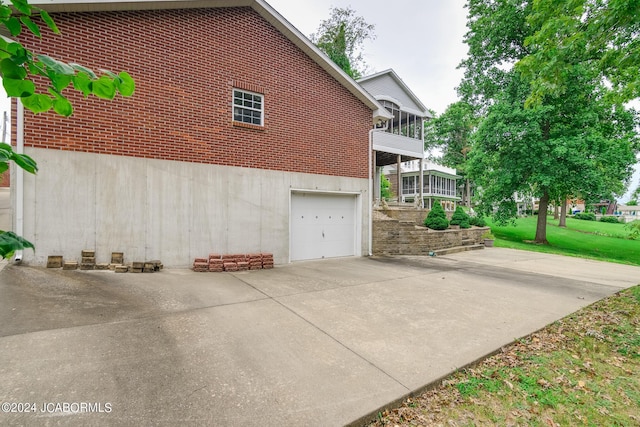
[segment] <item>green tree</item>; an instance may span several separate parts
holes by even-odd
[[[456,172],[463,178],[465,187],[464,195],[464,203],[471,208],[471,181],[469,178],[467,167],[468,155],[471,149],[471,136],[477,125],[478,119],[475,113],[473,106],[466,102],[459,101],[448,106],[445,112],[440,116],[426,122],[425,126],[427,129],[425,133],[432,141],[432,145],[442,150],[442,163],[449,167],[456,168]]]
[[[103,70],[101,76],[79,64],[62,62],[44,54],[32,52],[15,39],[0,35],[0,75],[4,89],[9,97],[19,99],[25,107],[35,113],[42,113],[51,110],[62,116],[70,116],[73,112],[73,107],[63,92],[67,90],[76,90],[86,97],[92,95],[106,99],[112,99],[119,93],[123,96],[131,96],[135,89],[135,82],[127,72],[116,73]],[[31,5],[25,0],[10,0],[11,5],[6,4],[0,0],[0,24],[11,37],[18,37],[25,28],[38,37],[42,37],[42,23],[53,33],[59,33],[56,24],[47,12]],[[17,153],[7,143],[0,143],[0,173],[8,170],[10,160],[26,171],[35,174],[38,168],[36,162],[25,154]],[[0,230],[0,257],[5,258],[11,257],[16,250],[33,248],[33,244],[14,233]]]
[[[381,175],[381,179],[380,183],[381,187],[381,198],[388,201],[389,200],[393,197],[393,194],[391,190],[391,183],[387,177],[385,175]]]
[[[637,67],[640,62],[640,0],[534,0],[527,21],[530,27],[535,30],[524,40],[531,53],[521,58],[517,65],[518,69],[532,79],[532,91],[527,102],[541,103],[545,95],[562,95],[570,85],[570,70],[577,64],[587,65],[610,83],[609,95],[622,102],[640,97],[640,74]]]
[[[367,67],[362,57],[362,48],[365,41],[375,39],[374,25],[369,24],[352,9],[350,7],[344,8],[332,7],[330,11],[330,18],[321,22],[319,27],[315,33],[311,34],[310,39],[324,52],[344,71],[350,76],[355,79],[362,77],[366,71]]]
[[[532,1],[505,0],[498,2],[490,0],[470,0],[469,31],[466,36],[470,52],[469,58],[461,64],[465,69],[465,79],[460,89],[465,98],[483,110],[486,114],[473,138],[473,147],[470,157],[470,173],[482,191],[482,211],[493,214],[500,223],[516,215],[515,193],[534,193],[540,200],[535,242],[546,243],[546,213],[550,200],[563,200],[570,194],[586,195],[620,192],[626,179],[630,176],[638,146],[634,129],[635,115],[608,96],[608,90],[594,70],[587,65],[577,64],[565,70],[569,77],[565,91],[560,95],[546,95],[539,103],[524,104],[531,95],[531,79],[511,65],[528,55],[535,55],[535,47],[524,42],[534,31],[528,18],[532,10]]]

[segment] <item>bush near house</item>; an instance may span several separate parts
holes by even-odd
[[[590,213],[584,212],[586,213],[578,213],[574,215],[574,217],[575,219],[592,221],[596,221],[596,217],[594,213],[588,212]]]
[[[471,228],[471,222],[470,224],[471,218],[464,210],[461,206],[457,206],[455,210],[450,222],[450,225],[458,225],[462,228]]]
[[[613,223],[619,223],[619,221],[617,217],[613,216],[604,216],[599,219],[600,222]]]
[[[470,225],[476,226],[479,227],[485,227],[486,225],[486,221],[480,216],[472,216],[474,217],[470,217],[470,222],[469,220]]]
[[[446,214],[443,208],[439,202],[435,202],[432,209],[427,216],[424,221],[424,225],[430,229],[439,230],[446,230],[449,226],[449,222],[446,217]]]

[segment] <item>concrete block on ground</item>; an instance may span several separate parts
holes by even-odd
[[[109,264],[107,263],[99,263],[95,264],[95,269],[98,270],[108,270],[109,268]]]
[[[82,250],[81,252],[81,256],[84,257],[95,257],[95,250]]]
[[[61,268],[63,265],[63,257],[60,255],[51,255],[53,256],[48,256],[47,264],[47,268]]]
[[[78,269],[78,262],[76,261],[65,261],[62,266],[63,270],[74,270]]]
[[[115,267],[114,271],[117,273],[124,273],[128,272],[129,268],[128,266],[124,265],[115,265]]]
[[[160,271],[163,267],[163,265],[161,261],[159,260],[150,260],[145,262],[145,268],[152,268],[154,272],[155,271]],[[147,265],[148,263],[148,267]]]
[[[94,270],[95,266],[95,264],[93,263],[81,263],[80,266],[80,270]]]
[[[112,252],[111,259],[111,264],[123,264],[124,262],[124,256],[123,252]]]

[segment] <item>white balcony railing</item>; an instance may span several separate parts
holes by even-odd
[[[416,158],[422,158],[424,154],[423,140],[403,136],[383,131],[373,132],[373,150],[409,156]]]
[[[437,190],[433,192],[428,191],[426,188],[423,192],[424,197],[436,197],[440,196],[451,197],[456,197],[456,191],[444,190]],[[409,188],[410,189],[402,188],[402,196],[415,196],[419,195],[419,189]]]

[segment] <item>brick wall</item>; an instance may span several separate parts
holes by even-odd
[[[135,78],[137,89],[134,97],[109,101],[93,98],[85,99],[69,90],[65,92],[74,103],[75,113],[71,118],[61,118],[51,112],[37,115],[25,111],[25,146],[255,168],[364,178],[368,176],[368,132],[371,126],[372,112],[292,43],[250,8],[215,8],[206,9],[60,14],[52,15],[63,34],[57,37],[46,30],[42,41],[26,34],[20,37],[28,48],[66,61],[77,62],[94,69],[105,68],[117,72],[125,69]],[[265,126],[261,129],[233,126],[231,104],[233,86],[249,87],[264,94]]]
[[[0,174],[0,187],[9,187],[10,185],[10,170],[6,170],[4,173]]]

